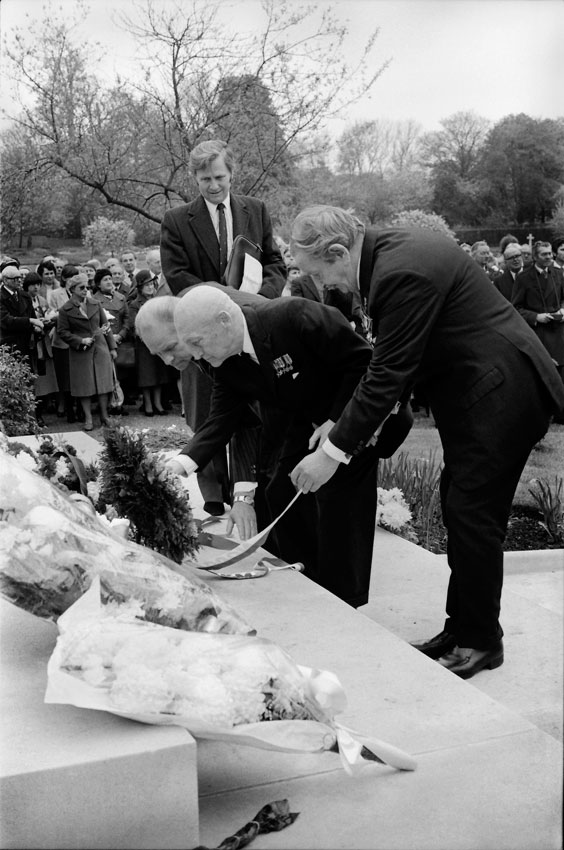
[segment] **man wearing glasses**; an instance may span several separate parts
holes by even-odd
[[[505,249],[503,253],[505,264],[505,269],[502,275],[494,280],[494,285],[509,302],[513,303],[515,292],[517,275],[523,270],[523,263],[521,247],[516,243],[511,243]]]
[[[11,264],[6,266],[1,270],[2,282],[0,289],[0,344],[15,347],[23,355],[28,358],[33,344],[33,332],[43,332],[43,320],[36,318],[30,296],[23,291],[23,277],[17,265]]]

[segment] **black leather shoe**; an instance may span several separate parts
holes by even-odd
[[[221,502],[217,502],[209,501],[205,502],[203,507],[204,511],[213,516],[220,516],[224,514],[225,510],[224,504]]]
[[[457,647],[455,651],[447,654],[442,658],[438,659],[439,663],[461,678],[468,679],[484,669],[495,669],[503,664],[504,660],[504,653],[503,642],[500,640],[494,647],[488,650],[482,650],[471,648],[461,648]]]
[[[415,648],[430,658],[435,660],[451,651],[456,645],[456,637],[445,630],[428,641],[410,644]]]

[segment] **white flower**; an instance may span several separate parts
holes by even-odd
[[[378,502],[376,518],[377,523],[383,527],[395,530],[399,530],[412,519],[412,514],[404,498],[403,494],[399,488],[394,488],[387,490],[378,487]]]
[[[98,481],[88,481],[86,487],[87,485],[87,494],[94,504],[97,503],[100,495],[101,485]]]
[[[36,471],[37,467],[37,462],[29,453],[24,451],[20,451],[16,456],[16,460],[26,469],[30,471]]]
[[[69,467],[67,461],[64,457],[59,457],[55,464],[55,473],[53,477],[55,481],[59,481],[65,478],[69,473]]]

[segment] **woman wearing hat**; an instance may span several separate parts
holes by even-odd
[[[79,399],[85,415],[84,430],[89,431],[93,430],[91,399],[94,395],[98,396],[101,425],[109,425],[108,414],[108,406],[109,398],[114,386],[114,370],[112,361],[116,356],[116,346],[113,335],[101,304],[88,298],[88,286],[86,274],[77,274],[68,281],[67,288],[70,298],[59,310],[57,328],[60,338],[69,345],[70,392],[72,396]]]
[[[167,367],[159,356],[152,354],[139,336],[135,335],[135,339],[137,370],[137,384],[143,395],[143,405],[145,416],[151,417],[155,415],[167,415],[167,411],[163,409],[161,398],[162,387],[168,382],[169,378]],[[129,304],[129,327],[134,333],[135,319],[139,310],[144,303],[155,296],[155,279],[152,273],[147,269],[142,269],[135,276],[137,295]]]

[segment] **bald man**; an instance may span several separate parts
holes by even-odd
[[[227,291],[204,285],[190,289],[178,302],[173,319],[183,351],[213,367],[213,385],[209,416],[184,451],[194,471],[231,438],[248,404],[258,400],[261,404],[288,412],[288,420],[274,472],[265,492],[272,515],[278,515],[296,493],[288,475],[300,459],[316,446],[344,409],[353,389],[370,362],[371,346],[354,331],[339,310],[317,303],[295,298],[272,300],[257,298],[239,305]],[[278,552],[286,561],[303,561],[308,576],[355,608],[367,602],[368,598],[377,497],[377,458],[393,453],[402,431],[390,426],[388,435],[383,431],[376,444],[362,448],[329,484],[314,494],[303,495],[274,528]]]

